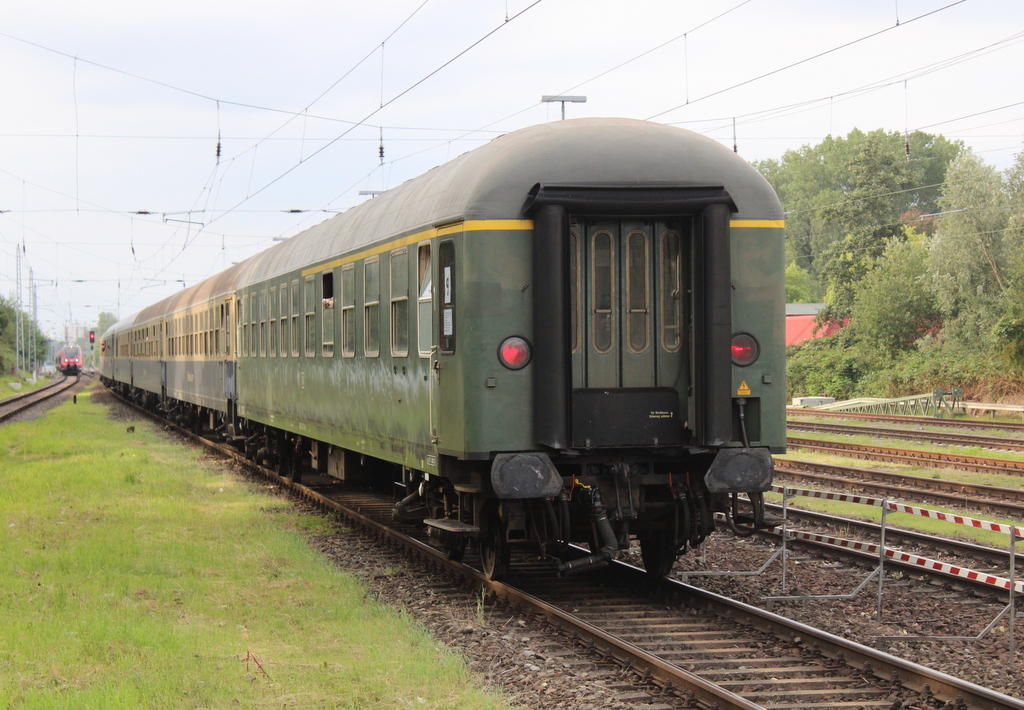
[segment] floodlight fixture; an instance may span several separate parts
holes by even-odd
[[[584,103],[588,100],[586,96],[574,95],[543,95],[540,102],[550,103],[561,102],[561,119],[565,120],[565,103]]]

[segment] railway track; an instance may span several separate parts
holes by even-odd
[[[910,574],[925,574],[959,585],[969,585],[988,596],[998,597],[1005,604],[1009,593],[995,588],[983,578],[987,575],[1006,578],[1009,567],[1009,550],[984,546],[971,542],[938,536],[886,525],[886,545],[916,555],[937,555],[946,564],[980,573],[978,578],[972,578],[946,570],[923,567],[916,561],[905,561],[899,558],[888,558],[885,563],[888,569],[901,569]],[[803,524],[800,529],[807,532],[854,538],[866,546],[877,544],[880,539],[881,526],[874,522],[841,517],[790,506],[787,517],[791,523]],[[825,540],[799,538],[794,541],[802,547],[814,548],[865,561],[873,565],[878,559],[877,552],[838,546]],[[1017,550],[1015,562],[1017,569],[1024,569],[1024,550]],[[767,504],[766,509],[777,515],[782,515],[782,505]],[[760,534],[778,539],[782,534],[766,529]]]
[[[829,440],[822,440],[799,437],[788,437],[787,442],[790,447],[851,458],[889,462],[912,466],[920,466],[1019,476],[1024,476],[1024,460],[977,456],[959,453],[906,449],[868,444]]]
[[[1002,437],[927,431],[920,429],[912,430],[888,427],[873,427],[787,420],[787,429],[793,431],[808,431],[855,436],[859,435],[885,439],[927,441],[938,444],[981,447],[985,448],[1015,451],[1024,451],[1024,439],[1012,437]]]
[[[479,589],[574,638],[576,642],[662,698],[662,704],[643,702],[642,707],[687,707],[788,710],[798,708],[892,708],[898,699],[905,708],[934,696],[944,699],[953,708],[1024,709],[1023,702],[741,603],[669,579],[654,583],[641,570],[618,563],[609,574],[566,578],[557,577],[554,565],[538,558],[518,567],[522,569],[509,583],[488,581],[473,565],[479,566],[474,550],[466,553],[466,564],[453,561],[418,536],[391,522],[392,495],[366,492],[324,476],[309,476],[304,486],[254,465],[225,445],[202,440],[203,445],[240,462],[281,487],[325,509],[338,513],[377,536],[403,547]]]
[[[54,397],[72,388],[79,383],[81,376],[76,375],[72,377],[66,376],[45,387],[29,392],[8,397],[0,401],[0,423],[6,422],[13,417]]]
[[[900,528],[886,525],[886,542],[900,541],[917,547],[950,554],[962,559],[993,566],[990,572],[1005,574],[1009,561],[1009,553],[1007,549],[991,547],[960,539],[940,537],[933,534]],[[841,530],[845,533],[856,531],[862,533],[867,538],[875,541],[879,540],[881,526],[875,522],[842,517],[789,505],[787,518],[792,522],[804,522],[816,528],[827,528],[831,530]],[[772,513],[781,516],[783,508],[779,504],[767,503],[765,508]],[[1019,568],[1024,569],[1024,548],[1016,552],[1016,563]],[[920,567],[913,567],[920,572]]]
[[[518,574],[507,583],[487,581],[477,569],[479,561],[469,552],[465,564],[447,560],[442,552],[386,523],[393,505],[389,496],[371,496],[321,476],[302,486],[270,474],[277,482],[395,542],[410,547],[439,567],[458,573],[474,585],[483,585],[504,602],[525,611],[579,640],[581,644],[666,693],[702,707],[792,710],[796,708],[890,708],[901,693],[908,699],[930,692],[966,702],[963,707],[994,707],[998,696],[874,650],[683,583],[664,580],[654,589],[645,573],[627,565],[616,565],[612,574],[573,578],[557,577],[555,565],[542,560],[517,564]],[[1024,704],[1008,699],[1010,706],[1024,708]]]
[[[970,508],[1018,518],[1024,517],[1024,490],[1018,489],[922,477],[872,469],[802,461],[785,457],[775,457],[776,474],[789,481],[809,483],[825,489],[838,485],[880,495],[924,501],[962,508]]]
[[[948,419],[924,416],[892,415],[858,412],[838,412],[823,410],[810,410],[805,408],[787,407],[787,417],[813,417],[897,423],[918,426],[928,426],[942,428],[975,429],[1024,433],[1024,423],[986,421],[975,419]]]

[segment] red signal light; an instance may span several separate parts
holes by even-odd
[[[759,355],[759,345],[756,339],[748,333],[738,333],[733,336],[731,344],[731,357],[733,364],[741,367],[745,367],[754,363],[757,359]]]
[[[513,336],[504,340],[499,347],[498,356],[502,365],[509,369],[516,370],[521,369],[529,363],[532,354],[530,346],[525,339],[517,336]]]
[[[89,332],[89,342],[94,344],[95,340],[95,331],[91,330]]]

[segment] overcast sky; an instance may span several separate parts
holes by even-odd
[[[716,138],[753,162],[857,128],[939,133],[964,143],[1000,170],[1011,165],[1024,140],[1024,3],[1014,0],[383,0],[375,2],[284,0],[59,1],[6,4],[0,34],[0,294],[15,294],[16,252],[23,247],[23,300],[28,308],[28,268],[37,287],[39,320],[44,331],[61,338],[65,323],[94,324],[100,310],[125,316],[366,199],[358,191],[388,189],[507,131],[560,118],[560,105],[540,103],[541,95],[586,95],[587,103],[566,105],[567,117],[624,116],[677,125]]]

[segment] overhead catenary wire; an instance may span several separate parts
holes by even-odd
[[[346,130],[340,135],[312,153],[300,162],[296,163],[220,214],[212,218],[208,224],[219,220],[250,199],[264,191],[286,177],[310,159],[321,153],[350,132],[356,127],[364,124],[371,118],[385,108],[415,89],[485,41],[512,22],[540,4],[543,0],[535,0],[527,6],[512,16],[505,22],[492,29],[434,69],[383,103],[383,105],[371,111],[360,121]],[[201,230],[187,240],[182,251],[195,240]],[[168,261],[167,267],[176,260],[177,256]]]
[[[917,16],[901,24],[897,23],[858,38],[796,61],[704,95],[691,101],[660,112],[648,117],[647,120],[652,120],[666,114],[697,102],[702,101],[774,75],[855,45],[911,23],[933,15],[951,8],[963,3],[968,0],[957,0],[944,6]]]
[[[210,193],[208,190],[205,194],[209,202],[204,206],[201,200],[196,206],[196,212],[203,211],[212,207],[216,207],[216,200],[210,199]],[[208,235],[214,234],[215,232],[208,224],[203,228],[202,233]],[[252,185],[259,187],[258,186],[263,183],[258,182],[258,175],[254,174],[252,176]],[[304,120],[308,119],[315,119],[314,113],[307,110],[304,115]],[[389,158],[388,165],[391,166],[393,165],[404,156],[400,156],[395,158]],[[233,210],[235,212],[249,212],[244,207],[238,207]],[[378,127],[378,136],[376,136],[379,146],[382,130]],[[744,119],[737,117],[737,123],[742,127]],[[389,131],[389,141],[396,140],[400,140],[400,138],[393,137]],[[336,117],[322,117],[326,120],[341,120]],[[296,116],[302,114],[302,112],[289,112],[291,115]],[[305,134],[302,140],[310,140],[309,134]],[[379,164],[374,167],[375,170],[383,167],[383,164]],[[359,140],[361,139],[348,137],[344,139]],[[277,139],[279,136],[274,136],[269,139]],[[684,45],[687,43],[685,37],[683,40]],[[337,136],[332,139],[326,139],[329,140],[337,140]],[[397,151],[389,150],[389,154]],[[374,140],[371,138],[367,138],[364,140]],[[433,148],[428,148],[424,150],[430,150]],[[282,137],[281,140],[288,140]],[[747,131],[743,131],[745,136]],[[202,221],[206,221],[205,216]],[[728,122],[731,123],[731,117]],[[415,151],[418,153],[423,151]],[[222,180],[220,184],[223,184]],[[238,169],[236,165],[236,170]]]

